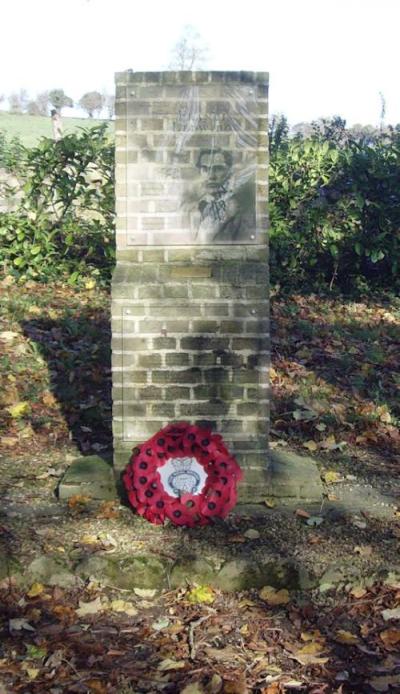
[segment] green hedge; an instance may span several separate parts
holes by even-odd
[[[94,277],[99,282],[109,282],[115,257],[114,204],[114,147],[107,133],[107,124],[64,136],[58,143],[44,137],[35,148],[19,150],[19,160],[13,171],[21,181],[23,196],[17,210],[0,214],[0,262],[6,272],[16,275],[23,279],[32,278],[40,280],[65,277],[72,283]]]
[[[341,121],[329,131],[316,129],[313,135],[305,139],[299,136],[291,138],[276,129],[271,132],[270,184],[270,237],[272,281],[292,286],[309,285],[337,286],[342,289],[366,286],[399,287],[400,243],[400,131],[392,129],[368,139],[357,138],[343,128]]]
[[[300,287],[336,287],[342,290],[372,288],[398,288],[400,257],[400,131],[396,129],[357,135],[346,129],[343,121],[336,119],[314,128],[310,135],[289,137],[285,118],[272,118],[270,130],[270,238],[272,282],[289,289]],[[0,214],[0,262],[5,270],[23,278],[33,277],[41,280],[65,274],[71,283],[94,275],[100,281],[109,282],[114,259],[114,146],[107,135],[107,124],[64,136],[57,144],[46,137],[34,149],[26,149],[14,140],[8,143],[4,137],[0,137],[0,164],[17,174],[23,184],[23,197],[17,211]]]

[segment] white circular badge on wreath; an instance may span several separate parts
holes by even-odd
[[[197,495],[201,493],[205,485],[207,478],[207,474],[202,465],[193,457],[184,457],[180,458],[171,458],[162,466],[158,468],[158,471],[164,491],[171,496],[179,497],[185,494]]]

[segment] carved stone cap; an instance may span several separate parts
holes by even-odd
[[[117,84],[139,83],[174,84],[200,84],[220,82],[240,82],[246,84],[259,84],[268,85],[269,79],[269,73],[260,71],[182,71],[136,72],[132,70],[125,70],[127,71],[115,73],[115,80]]]

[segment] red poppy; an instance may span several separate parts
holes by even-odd
[[[214,434],[209,430],[184,422],[170,425],[160,431],[147,441],[135,449],[123,476],[123,481],[130,503],[138,513],[154,524],[163,524],[167,518],[177,525],[193,526],[209,524],[215,516],[224,518],[235,505],[237,498],[236,484],[242,477],[242,471],[234,458],[228,451],[220,435]]]

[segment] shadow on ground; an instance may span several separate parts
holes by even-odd
[[[60,404],[63,415],[70,431],[70,438],[84,454],[96,452],[101,456],[112,448],[111,409],[111,331],[109,321],[103,311],[83,310],[56,320],[42,318],[23,321],[22,325],[25,335],[38,346],[40,353],[47,361],[51,384],[51,391]]]

